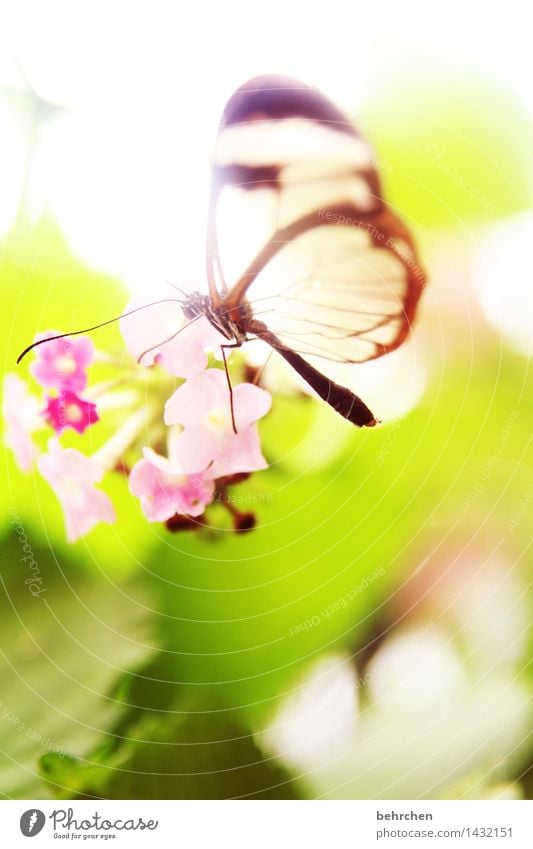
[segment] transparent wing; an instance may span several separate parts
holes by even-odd
[[[231,289],[244,270],[275,232],[314,210],[349,203],[362,213],[377,212],[383,205],[372,149],[339,110],[317,91],[298,82],[284,77],[261,77],[250,81],[235,92],[227,104],[221,121],[214,153],[208,249],[208,262],[211,280],[223,291]]]
[[[383,202],[372,149],[334,105],[313,89],[286,78],[261,77],[240,88],[227,103],[216,144],[208,253],[213,302],[231,312],[246,300],[252,307],[253,316],[248,331],[294,351],[342,362],[361,362],[381,355],[398,346],[407,335],[424,282],[409,233]]]

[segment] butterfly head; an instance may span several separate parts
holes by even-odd
[[[189,320],[199,317],[200,315],[208,313],[210,304],[208,295],[198,292],[192,292],[182,301],[181,305],[184,316]]]

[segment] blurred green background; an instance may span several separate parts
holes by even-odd
[[[270,467],[235,489],[235,495],[254,498],[259,527],[245,536],[224,530],[173,534],[146,522],[121,477],[104,485],[117,506],[118,524],[100,527],[72,547],[66,544],[59,504],[37,472],[24,476],[6,453],[6,481],[1,492],[3,614],[1,618],[0,791],[5,798],[512,798],[531,797],[531,654],[529,577],[531,569],[531,381],[524,317],[531,305],[531,269],[526,232],[533,233],[530,203],[531,125],[528,111],[509,85],[484,70],[442,66],[427,56],[392,55],[377,45],[371,57],[372,74],[354,116],[377,150],[387,197],[414,230],[430,280],[409,352],[376,370],[361,370],[361,383],[385,423],[370,432],[355,431],[308,397],[278,393],[260,434]],[[69,203],[39,202],[33,181],[41,150],[70,145],[68,103],[52,102],[49,79],[34,72],[33,89],[7,81],[0,93],[2,114],[25,143],[25,172],[0,245],[1,314],[6,372],[38,330],[84,325],[122,311],[132,280],[73,234]],[[34,551],[47,591],[38,599],[28,593],[9,511],[15,510]],[[129,121],[116,102],[115,124],[100,128],[99,145],[109,144],[109,172],[120,168],[120,147],[112,132]],[[113,188],[127,207],[142,203],[145,177]],[[117,222],[117,238],[125,250],[143,237],[135,221]],[[94,336],[99,349],[121,344],[113,327]],[[99,222],[86,212],[81,233],[98,233]],[[179,253],[178,223],[166,224]],[[84,121],[96,120],[97,104],[89,103]],[[402,73],[385,73],[397,61]]]

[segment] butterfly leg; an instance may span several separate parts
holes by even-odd
[[[236,425],[234,408],[233,397],[233,391],[227,363],[227,361],[225,349],[232,349],[241,347],[242,342],[238,342],[221,346],[221,350],[228,387],[230,400],[230,407],[232,423],[232,427],[235,434],[238,433]]]

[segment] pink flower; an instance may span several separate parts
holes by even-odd
[[[64,391],[57,397],[47,396],[47,405],[43,413],[46,420],[58,434],[67,428],[73,428],[79,433],[83,433],[87,428],[99,420],[95,404],[84,400],[71,391]]]
[[[34,378],[45,388],[51,388],[59,390],[66,390],[77,393],[83,390],[87,384],[86,368],[92,361],[94,351],[92,341],[88,338],[83,336],[79,338],[66,338],[55,340],[37,347],[35,351],[37,359],[31,366],[30,370]],[[49,331],[36,337],[36,341],[56,335],[56,331]]]
[[[101,481],[103,474],[103,468],[93,459],[72,448],[63,449],[56,438],[49,440],[49,453],[40,456],[37,463],[40,472],[50,485],[61,503],[64,513],[68,541],[73,542],[86,534],[100,521],[110,523],[115,521],[115,513],[111,502],[106,494],[96,489],[95,484]]]
[[[230,399],[225,373],[219,369],[208,369],[189,378],[171,397],[165,405],[165,424],[182,424],[184,429],[177,439],[175,445],[175,454],[184,471],[189,474],[205,471],[209,467],[210,478],[243,472],[249,472],[265,468],[267,464],[261,453],[256,421],[267,413],[271,405],[271,397],[269,393],[249,383],[238,384],[232,391],[237,433],[233,431],[231,416]]]
[[[26,472],[30,470],[35,456],[35,447],[31,438],[31,433],[43,425],[39,412],[40,402],[36,397],[30,394],[26,383],[16,375],[8,374],[4,380],[3,412],[6,423],[5,442],[12,450],[19,467]]]
[[[147,366],[159,362],[170,374],[181,377],[186,377],[204,369],[208,363],[205,348],[217,348],[227,340],[202,316],[187,327],[180,305],[166,303],[152,306],[121,319],[120,329],[130,354],[136,359],[142,356],[141,363]],[[143,305],[140,301],[134,300],[128,304],[127,311]],[[185,328],[168,342],[163,343],[181,328]]]
[[[214,493],[214,483],[201,474],[185,475],[178,463],[159,455],[149,448],[145,448],[143,452],[144,456],[132,469],[129,482],[131,492],[141,499],[141,508],[150,522],[166,521],[176,514],[192,516],[202,515],[206,506],[212,501]]]

